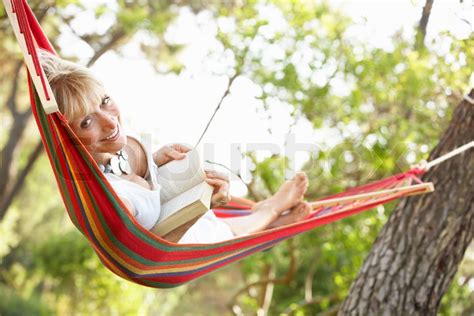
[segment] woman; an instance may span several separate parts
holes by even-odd
[[[61,59],[45,51],[40,51],[41,62],[56,99],[60,110],[68,120],[70,126],[103,171],[117,194],[132,213],[138,223],[149,230],[157,223],[160,213],[160,187],[156,179],[156,167],[176,159],[183,159],[190,149],[180,144],[165,146],[150,155],[138,139],[126,135],[121,124],[119,108],[110,96],[108,96],[103,86],[87,69],[75,64]],[[213,243],[294,222],[307,216],[310,209],[309,203],[302,202],[303,196],[307,188],[307,179],[304,173],[298,173],[293,180],[285,182],[277,193],[268,199],[256,204],[251,215],[235,218],[218,219],[211,210],[196,221],[182,226],[162,237],[168,240],[181,243]],[[222,174],[212,171],[206,171],[206,181],[215,188],[210,205],[214,207],[227,203],[229,186],[228,179]],[[286,210],[290,211],[282,215]]]

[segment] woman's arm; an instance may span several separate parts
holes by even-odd
[[[182,160],[187,156],[184,154],[188,152],[192,149],[182,144],[172,144],[164,146],[154,153],[153,154],[153,159],[155,163],[156,163],[158,167],[170,161],[175,160]]]
[[[206,170],[206,182],[215,188],[211,200],[211,208],[221,206],[227,204],[230,200],[229,188],[230,188],[229,182],[229,178],[226,174],[219,172],[211,170]]]
[[[206,170],[206,182],[215,188],[211,200],[211,207],[216,207],[227,204],[230,200],[229,189],[229,179],[226,174],[215,171],[210,170]],[[153,158],[156,164],[160,166],[170,161],[175,160],[180,160],[186,157],[185,153],[189,152],[191,149],[185,145],[179,144],[173,144],[164,146],[157,151],[153,154]]]

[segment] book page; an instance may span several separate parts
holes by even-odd
[[[205,178],[205,173],[202,166],[203,166],[202,162],[196,149],[193,149],[187,153],[185,158],[181,160],[173,160],[162,166],[158,170],[157,178],[161,188],[160,196],[162,204],[163,204],[171,200],[171,199],[195,186],[201,182],[203,182]]]
[[[162,221],[179,210],[201,199],[205,190],[211,187],[210,194],[212,194],[212,187],[203,181],[201,184],[195,186],[183,193],[173,198],[161,206],[161,210],[160,217],[158,223]]]
[[[163,236],[180,226],[193,220],[201,216],[208,211],[210,206],[213,187],[205,182],[201,182],[201,183],[187,191],[174,198],[163,205],[161,211],[159,222],[150,230],[153,232],[161,236]]]

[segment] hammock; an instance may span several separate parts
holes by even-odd
[[[95,162],[70,128],[64,116],[59,112],[51,90],[39,62],[36,50],[41,48],[54,53],[53,49],[25,0],[3,0],[11,23],[24,54],[25,62],[28,67],[31,107],[70,219],[87,239],[104,265],[114,273],[123,278],[145,286],[160,288],[168,288],[177,286],[252,254],[269,248],[300,233],[363,211],[404,196],[434,191],[431,183],[424,183],[417,177],[424,172],[422,168],[416,168],[380,181],[357,187],[312,203],[312,211],[306,219],[296,223],[213,244],[178,244],[167,241],[141,227],[130,214],[115,193]],[[227,206],[213,211],[220,217],[244,216],[249,214],[252,202],[237,198]]]

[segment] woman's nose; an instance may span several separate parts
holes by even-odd
[[[116,127],[117,123],[117,121],[115,117],[114,116],[107,113],[103,113],[101,116],[102,126],[107,129],[113,129]]]

